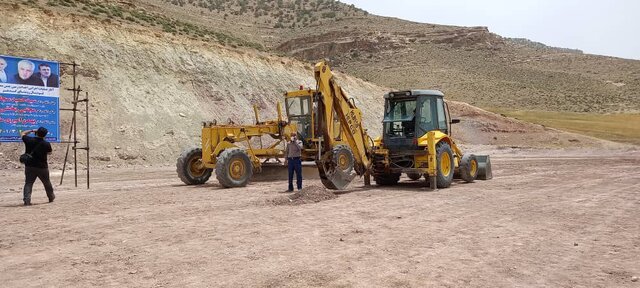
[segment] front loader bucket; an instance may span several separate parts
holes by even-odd
[[[491,164],[489,155],[475,155],[478,163],[478,174],[476,179],[481,180],[488,180],[493,178],[492,175]]]

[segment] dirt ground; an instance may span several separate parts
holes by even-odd
[[[573,152],[509,152],[493,155],[494,180],[470,184],[456,183],[450,188],[430,192],[421,182],[412,182],[405,178],[394,188],[363,187],[360,180],[334,199],[303,205],[274,205],[269,202],[285,195],[286,181],[261,182],[239,189],[222,189],[214,179],[204,186],[183,186],[171,167],[94,170],[91,190],[71,188],[71,180],[57,188],[57,201],[48,205],[41,185],[36,182],[32,207],[21,207],[21,170],[3,170],[0,191],[0,281],[4,287],[78,287],[101,286],[140,287],[431,287],[640,287],[640,243],[640,152],[599,155],[591,151]],[[319,180],[307,180],[304,185],[320,185]]]

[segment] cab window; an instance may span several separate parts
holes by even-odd
[[[442,98],[437,98],[437,104],[436,106],[438,118],[438,127],[443,133],[447,134],[448,132],[447,122],[444,104],[444,102]]]
[[[287,112],[289,116],[295,116],[310,115],[309,106],[310,108],[310,97],[296,97],[292,98],[287,98],[286,100]]]
[[[423,135],[428,132],[436,129],[436,123],[434,119],[433,106],[435,103],[432,98],[423,98],[420,105],[420,110],[419,114],[420,118],[418,120],[418,128],[422,131],[418,134]]]

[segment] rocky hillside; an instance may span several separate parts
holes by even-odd
[[[369,17],[345,20],[333,26],[287,37],[275,48],[299,59],[331,58],[346,72],[380,85],[401,89],[407,87],[413,88],[426,87],[441,89],[452,99],[466,102],[481,107],[601,113],[623,112],[630,113],[640,113],[640,61],[584,54],[573,50],[554,48],[523,41],[504,38],[492,33],[486,27],[455,27],[412,23],[396,19]]]
[[[97,165],[171,164],[185,147],[198,145],[201,121],[217,119],[222,122],[229,120],[250,125],[253,121],[252,104],[260,106],[263,119],[275,117],[275,108],[284,91],[295,89],[301,84],[307,86],[314,85],[310,63],[274,55],[247,40],[222,31],[199,28],[205,37],[195,36],[193,30],[183,32],[167,31],[163,25],[170,23],[176,27],[192,27],[187,23],[168,18],[158,18],[146,22],[125,20],[132,15],[142,16],[143,12],[137,8],[121,8],[122,17],[116,17],[115,7],[110,4],[81,4],[68,0],[55,2],[75,6],[55,6],[45,7],[41,4],[0,3],[0,15],[12,15],[0,23],[0,51],[5,54],[70,62],[75,61],[80,65],[78,81],[83,89],[90,92],[91,102],[90,112],[92,157]],[[464,124],[455,128],[462,143],[530,147],[566,146],[570,143],[590,146],[611,144],[589,138],[547,129],[541,126],[523,123],[486,112],[462,103],[452,103],[452,113],[463,118]],[[365,124],[374,136],[379,133],[382,113],[382,96],[389,88],[371,83],[337,72],[338,81],[357,102],[365,116]],[[1,143],[0,148],[0,167],[19,167],[16,161],[23,148],[20,143]],[[52,163],[61,163],[64,156],[64,145],[56,145]],[[63,87],[70,87],[70,71],[64,70],[62,79]],[[63,131],[68,131],[70,115],[62,112]],[[63,107],[69,107],[71,95],[67,92],[63,97]],[[109,9],[109,17],[102,13],[90,9]],[[145,11],[143,15],[154,15],[152,10]],[[79,139],[85,138],[80,128]],[[73,11],[92,11],[87,13],[77,13]],[[83,127],[84,121],[80,120],[79,125]]]
[[[320,58],[329,58],[346,72],[379,85],[401,89],[410,88],[440,88],[452,99],[467,102],[480,107],[600,113],[639,113],[640,107],[640,61],[584,54],[578,50],[551,47],[524,39],[505,38],[490,32],[486,27],[459,27],[418,23],[372,15],[337,1],[284,1],[276,1],[287,7],[284,12],[273,0],[268,9],[276,15],[287,13],[285,25],[269,25],[274,21],[280,21],[281,17],[267,14],[257,18],[252,16],[264,9],[263,1],[227,1],[226,10],[207,10],[186,2],[181,6],[165,7],[155,10],[170,9],[172,14],[179,15],[187,11],[218,19],[229,19],[229,24],[198,19],[191,20],[205,26],[214,25],[229,32],[260,43],[265,47],[305,61],[314,61]],[[325,18],[318,15],[327,15],[328,11],[335,12],[335,17]],[[307,13],[312,13],[314,21],[305,21]],[[151,6],[158,1],[146,0]]]
[[[59,60],[68,62],[75,61],[80,65],[79,83],[83,89],[91,93],[92,154],[96,160],[106,163],[169,163],[174,161],[182,149],[198,144],[201,121],[215,119],[224,123],[231,120],[237,123],[251,124],[253,120],[252,104],[261,108],[262,119],[275,118],[276,105],[285,91],[297,89],[299,85],[314,86],[312,65],[289,59],[275,56],[248,48],[235,48],[138,26],[107,22],[83,16],[70,16],[51,11],[45,13],[39,8],[17,7],[0,3],[0,11],[14,15],[2,23],[0,50],[7,54]],[[351,94],[357,95],[361,107],[368,116],[380,117],[378,100],[387,89],[338,73],[341,82]],[[0,149],[6,158],[15,160],[22,150],[22,145],[2,143]],[[71,79],[68,70],[62,79],[63,85],[69,87]],[[55,158],[60,159],[65,151],[58,145]],[[63,124],[68,127],[70,115],[62,113]],[[63,106],[69,106],[70,95],[65,93]],[[85,139],[81,129],[79,139]]]
[[[218,14],[222,14],[223,18],[227,18],[231,15],[236,16],[240,16],[246,19],[251,23],[255,25],[270,26],[274,28],[301,28],[322,25],[339,19],[356,17],[361,16],[367,16],[369,13],[352,5],[346,5],[338,1],[332,0],[282,0],[272,1],[260,0],[256,1],[242,0],[231,1],[217,0],[161,0],[167,3],[186,8],[198,8],[207,10],[212,13]]]
[[[401,89],[412,88],[440,88],[451,99],[486,108],[498,108],[600,113],[640,113],[640,61],[584,54],[577,50],[549,47],[543,44],[523,39],[505,38],[490,32],[486,27],[462,27],[417,23],[394,18],[372,15],[356,7],[332,0],[280,0],[276,1],[250,0],[221,1],[217,0],[109,0],[105,1],[85,0],[32,0],[26,1],[8,0],[17,3],[30,3],[43,9],[91,17],[105,22],[139,26],[231,47],[248,47],[295,58],[307,62],[314,62],[321,58],[330,58],[335,66],[352,75],[382,86]]]

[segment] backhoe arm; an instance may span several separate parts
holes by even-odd
[[[327,62],[323,61],[316,64],[314,71],[317,84],[318,120],[318,131],[323,135],[322,154],[317,163],[321,178],[326,187],[332,189],[344,189],[355,176],[349,175],[352,169],[344,166],[342,157],[353,157],[353,168],[357,175],[365,175],[371,166],[370,153],[372,148],[370,138],[367,134],[362,124],[362,113],[348,97],[344,91],[336,82]],[[346,145],[338,145],[333,137],[336,133],[334,125],[334,116],[338,118],[343,135],[346,139]]]

